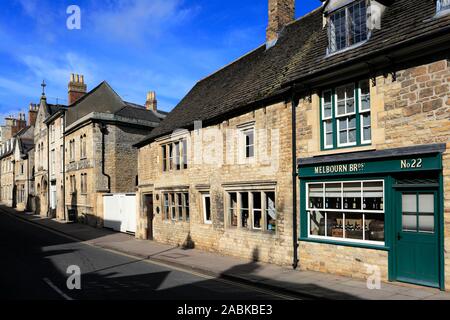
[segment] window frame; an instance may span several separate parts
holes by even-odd
[[[230,229],[248,230],[250,231],[261,232],[273,235],[276,234],[278,219],[278,214],[276,202],[277,198],[276,199],[277,193],[274,187],[266,189],[235,190],[226,190],[225,195],[227,200],[225,211],[227,214],[226,223],[226,227]],[[275,228],[270,230],[268,227],[267,215],[269,210],[267,203],[268,194],[273,194],[274,199],[275,223]],[[255,228],[255,218],[254,195],[259,193],[261,198],[260,208],[256,209],[261,215],[261,219],[260,228]],[[243,211],[248,211],[247,226],[243,226]],[[242,199],[244,194],[246,194],[248,199],[248,207],[243,207]],[[233,212],[236,212],[237,225],[235,226],[232,224]],[[232,195],[236,195],[236,206],[232,208]]]
[[[450,13],[450,1],[448,0],[437,0],[436,3],[436,13],[438,14],[442,12],[449,11]],[[448,2],[445,4],[444,6],[444,2]]]
[[[321,151],[325,151],[367,146],[372,145],[373,127],[372,116],[373,114],[372,109],[371,88],[370,79],[361,79],[363,80],[358,80],[322,90],[320,94],[320,129]],[[344,114],[337,116],[338,101],[337,94],[337,89],[349,86],[349,85],[353,85],[354,95],[354,112],[347,112]],[[355,117],[355,131],[356,137],[355,142],[340,143],[340,122],[344,120],[349,121],[351,117]],[[361,110],[362,102],[362,95],[361,84],[366,81],[369,83],[369,102],[370,108],[365,110]],[[332,93],[332,112],[331,117],[325,117],[325,94],[331,91]],[[370,115],[371,140],[364,140],[364,127],[363,118],[368,114]],[[332,145],[327,143],[326,123],[331,121],[333,140]],[[347,136],[350,131],[347,124]],[[347,96],[344,101],[347,102]]]
[[[382,247],[386,245],[388,232],[386,227],[388,220],[386,208],[387,204],[386,192],[387,182],[383,179],[372,179],[374,180],[366,179],[356,180],[352,179],[332,180],[321,180],[305,182],[305,195],[306,200],[302,209],[305,213],[305,218],[307,222],[306,233],[307,234],[302,237],[310,240],[327,241],[331,241],[338,244],[347,244],[345,243]],[[357,214],[359,213],[363,216],[363,227],[365,224],[365,214],[382,214],[384,217],[384,241],[362,240],[357,239],[345,238],[345,214]],[[310,215],[313,210],[323,211],[324,213],[333,212],[342,213],[344,224],[343,228],[344,232],[342,238],[332,237],[331,236],[311,235],[311,220]],[[363,206],[364,192],[364,183],[373,183],[376,182],[382,182],[383,200],[383,210],[364,210]],[[361,209],[347,209],[343,208],[344,200],[344,184],[361,183]],[[326,186],[328,184],[341,184],[341,201],[342,209],[329,209],[325,208]],[[317,208],[310,208],[309,203],[310,185],[316,185],[321,183],[323,186],[323,204],[324,208],[318,210]],[[325,229],[328,227],[325,223]]]
[[[212,225],[213,224],[212,211],[211,194],[209,193],[202,193],[202,206],[203,220],[204,224],[208,225]],[[209,220],[207,219],[206,208],[206,198],[209,198],[209,206],[210,218]]]
[[[161,167],[163,173],[184,171],[188,169],[188,147],[187,138],[182,138],[166,143],[160,145],[161,149],[162,161],[162,169]]]
[[[370,38],[371,34],[369,26],[367,19],[367,11],[370,5],[367,0],[359,0],[350,3],[343,7],[338,9],[330,14],[327,18],[327,22],[328,28],[327,32],[328,36],[328,43],[327,54],[331,55],[337,53],[350,49],[364,43]],[[353,20],[350,11],[351,8],[355,8],[362,3],[364,3],[366,14],[361,16],[365,21],[365,39],[361,40],[358,42],[354,42],[354,32],[356,35],[356,31],[352,31],[352,22]],[[344,25],[345,39],[345,46],[337,48],[336,35],[336,25],[332,22],[334,17],[338,15],[342,15],[344,13],[343,21]],[[351,39],[352,38],[354,43],[351,43]],[[334,48],[332,47],[334,42]],[[360,36],[362,37],[362,33]]]

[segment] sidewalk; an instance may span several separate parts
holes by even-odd
[[[381,290],[369,290],[366,286],[366,282],[362,280],[314,272],[293,270],[287,267],[283,267],[240,259],[202,251],[195,249],[187,250],[151,241],[137,240],[131,235],[116,233],[103,229],[96,229],[85,225],[60,223],[54,220],[17,212],[13,209],[0,205],[0,214],[7,212],[15,216],[65,234],[73,238],[91,245],[124,253],[141,258],[163,263],[213,276],[255,285],[260,287],[290,294],[294,294],[300,297],[316,299],[338,299],[353,300],[357,299],[380,300],[450,300],[450,293],[442,292],[436,289],[394,283],[382,283]]]

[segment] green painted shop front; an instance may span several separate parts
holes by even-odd
[[[443,230],[443,193],[442,160],[443,145],[433,145],[416,148],[407,148],[334,156],[330,156],[302,159],[298,160],[298,173],[300,181],[300,241],[322,243],[388,251],[389,280],[405,282],[444,289]]]

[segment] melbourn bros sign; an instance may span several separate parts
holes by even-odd
[[[441,160],[440,155],[425,155],[423,156],[417,156],[406,158],[385,159],[377,161],[375,160],[370,160],[358,162],[339,163],[319,165],[308,165],[299,167],[299,177],[306,177],[335,176],[358,174],[370,174],[394,172],[414,171],[433,170],[441,170]]]

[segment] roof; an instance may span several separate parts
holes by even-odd
[[[273,97],[289,92],[289,84],[294,81],[326,70],[368,55],[372,55],[408,40],[412,40],[420,36],[429,35],[450,27],[450,16],[432,20],[436,11],[434,0],[397,0],[387,8],[381,22],[382,28],[374,31],[369,40],[353,49],[327,56],[328,37],[327,30],[323,26],[323,9],[319,8],[287,25],[282,32],[275,46],[268,49],[263,45],[213,74],[197,83],[158,127],[147,137],[135,146],[141,147],[160,137],[179,129],[192,127],[194,122],[200,120],[207,124],[222,117]]]
[[[103,81],[96,87],[70,106],[67,110],[67,126],[69,126],[78,120],[93,112],[106,113],[117,115],[123,117],[144,120],[158,123],[165,117],[153,111],[145,109],[145,106],[123,101],[121,97],[117,94],[107,82]]]

